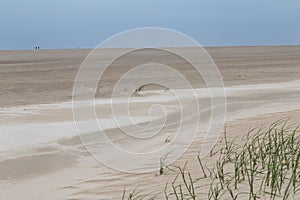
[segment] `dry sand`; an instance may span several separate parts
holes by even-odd
[[[81,63],[90,50],[44,50],[42,51],[0,51],[0,58],[0,199],[24,200],[57,199],[120,199],[124,188],[130,191],[136,188],[142,191],[154,194],[163,190],[164,184],[174,178],[174,174],[170,173],[161,176],[157,176],[158,171],[150,173],[136,174],[118,172],[105,166],[94,159],[85,149],[78,138],[73,120],[71,99],[74,79],[77,71]],[[207,49],[219,68],[225,83],[227,95],[227,116],[226,121],[229,134],[233,136],[246,133],[249,128],[271,123],[280,118],[287,117],[297,122],[300,116],[300,46],[287,46],[277,47],[212,47]],[[102,129],[111,136],[111,140],[118,143],[121,147],[136,151],[147,151],[163,146],[165,137],[176,131],[178,120],[174,114],[178,113],[178,104],[169,93],[158,93],[134,98],[132,117],[136,123],[146,123],[149,119],[144,110],[158,102],[166,107],[172,126],[167,126],[161,138],[141,146],[131,143],[120,135],[120,131],[114,123],[107,98],[119,76],[140,61],[130,59],[114,65],[105,75],[105,79],[101,84],[104,89],[97,99],[96,104],[97,117],[106,125]],[[203,135],[207,127],[207,122],[210,115],[208,109],[210,105],[209,97],[202,90],[203,84],[194,73],[192,69],[182,63],[172,63],[173,59],[154,53],[153,56],[159,59],[164,63],[172,65],[184,73],[193,86],[198,88],[196,92],[203,116],[198,135],[189,150],[174,164],[183,165],[185,161],[189,159],[189,170],[195,175],[201,174],[195,161]],[[86,129],[82,136],[90,147],[99,146],[96,142],[97,136],[97,131],[91,124],[90,118],[86,117],[84,122]],[[103,59],[109,59],[112,51],[117,49],[102,50]],[[86,107],[86,102],[82,101],[80,105],[83,111]],[[126,105],[126,101],[119,99],[119,105]],[[129,127],[125,120],[121,127]],[[146,58],[140,55],[140,59],[144,62]],[[108,154],[110,149],[104,149]],[[178,91],[185,93],[184,89]],[[125,163],[127,158],[122,159]]]

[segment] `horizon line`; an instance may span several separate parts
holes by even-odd
[[[169,46],[171,47],[118,47],[100,48],[96,48],[98,47],[92,48],[87,47],[81,48],[41,48],[38,50],[34,49],[0,49],[0,51],[37,51],[56,50],[84,50],[103,49],[131,49],[150,48],[197,48],[197,46],[183,46],[173,47]],[[210,45],[200,46],[198,47],[209,48],[215,48],[234,47],[293,47],[300,46],[300,44],[284,44],[282,45],[277,44],[273,45],[223,45],[217,46]]]

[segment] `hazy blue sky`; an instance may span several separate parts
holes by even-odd
[[[300,44],[300,0],[294,0],[180,0],[109,0],[105,1],[99,0],[0,0],[0,49],[32,49],[35,45],[39,45],[43,48],[74,48],[78,46],[83,47],[93,47],[109,36],[128,29],[149,26],[170,28],[184,33],[195,39],[201,44],[206,46],[227,45],[269,45]]]

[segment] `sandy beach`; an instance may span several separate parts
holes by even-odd
[[[91,117],[83,115],[80,122],[85,129],[79,139],[73,118],[72,105],[72,92],[77,71],[84,60],[91,50],[74,50],[7,51],[0,51],[0,199],[21,200],[48,200],[58,199],[64,200],[121,199],[124,188],[128,191],[138,190],[148,194],[158,194],[157,199],[164,197],[163,191],[165,184],[174,178],[174,173],[170,172],[159,176],[159,165],[156,171],[145,173],[125,173],[110,168],[92,157],[83,144],[82,140],[91,150],[99,148],[109,156],[110,150],[105,148],[105,141],[97,135],[100,129],[93,127]],[[219,68],[225,86],[226,96],[226,114],[225,123],[230,137],[240,136],[247,133],[249,129],[271,124],[276,120],[285,118],[299,124],[300,110],[300,46],[262,46],[260,47],[209,47],[205,48]],[[117,116],[122,123],[117,125],[110,107],[109,95],[121,75],[140,62],[146,62],[147,58],[141,54],[138,61],[130,59],[115,63],[105,73],[105,77],[100,84],[102,88],[95,101],[95,112],[98,121],[102,124],[101,131],[105,131],[111,141],[117,143],[119,147],[135,152],[148,152],[164,146],[166,139],[177,131],[179,107],[171,92],[151,89],[147,90],[144,95],[132,97],[131,106],[131,116],[134,124],[145,124],[151,121],[159,123],[161,119],[160,113],[154,109],[150,120],[147,112],[153,104],[163,105],[167,114],[166,128],[154,139],[141,144],[130,141],[121,134],[120,128],[130,129],[133,124],[125,120],[126,116]],[[203,81],[196,76],[192,68],[182,63],[177,63],[167,55],[158,54],[154,51],[152,56],[167,65],[172,65],[184,74],[195,89],[195,94],[200,106],[201,117],[197,134],[192,144],[188,149],[173,165],[183,165],[188,160],[189,171],[196,176],[201,174],[196,158],[199,152],[199,145],[205,136],[211,114],[211,102]],[[175,84],[173,89],[185,96],[187,103],[190,97],[187,89]],[[104,59],[110,59],[113,52],[119,49],[102,49],[100,53]],[[86,110],[90,101],[84,99],[77,103],[79,109]],[[126,164],[127,159],[111,156],[110,160]],[[128,102],[120,97],[117,101],[118,106],[125,106]],[[156,158],[153,162],[155,166],[159,163],[160,158]],[[191,124],[186,124],[185,129],[188,133]],[[172,83],[172,77],[163,76],[159,78],[168,78]],[[141,166],[140,170],[147,169],[148,166]],[[209,158],[204,163],[213,162]],[[191,109],[186,104],[187,110]]]

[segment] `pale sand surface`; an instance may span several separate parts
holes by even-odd
[[[174,174],[170,173],[158,177],[156,172],[140,174],[122,173],[109,168],[95,160],[85,149],[77,136],[76,129],[73,120],[71,99],[73,82],[78,68],[89,50],[53,50],[51,51],[0,51],[0,58],[0,167],[0,199],[120,199],[124,188],[130,191],[136,189],[153,194],[164,190],[164,184],[174,178]],[[227,47],[207,48],[220,70],[226,86],[227,100],[227,115],[226,120],[228,133],[232,137],[246,133],[251,128],[268,124],[285,117],[296,123],[300,116],[300,46],[285,46],[283,47]],[[96,101],[96,111],[98,119],[106,125],[101,128],[109,135],[111,140],[117,142],[120,147],[133,151],[146,152],[163,146],[166,138],[176,131],[178,119],[175,114],[179,112],[179,108],[173,96],[167,92],[154,92],[142,97],[134,97],[133,102],[133,109],[132,116],[135,123],[139,124],[149,121],[146,110],[158,102],[165,107],[170,118],[169,124],[159,138],[142,145],[134,144],[123,137],[112,118],[109,102],[106,98],[119,75],[130,68],[130,60],[121,67],[117,63],[113,70],[107,72],[103,83],[104,91]],[[179,63],[174,63],[178,69],[185,72],[188,78],[197,89],[196,94],[201,106],[200,110],[202,114],[199,131],[194,142],[187,152],[174,165],[182,165],[189,159],[189,170],[196,175],[201,175],[196,159],[201,141],[205,135],[210,115],[210,102],[206,89],[201,89],[203,82],[199,81],[190,68]],[[88,145],[95,148],[100,145],[96,142],[98,138],[97,130],[92,126],[90,116],[85,116],[83,123],[86,129],[82,136]],[[102,50],[104,59],[109,59],[112,51],[116,50]],[[81,101],[80,107],[84,112],[88,101]],[[153,121],[159,121],[160,116],[154,114]],[[121,98],[117,101],[121,105],[127,102]],[[185,94],[186,90],[179,87],[178,91]],[[120,126],[125,127],[131,126],[125,122]],[[168,63],[168,59],[164,57],[163,62]],[[121,122],[123,116],[118,116]],[[157,158],[155,165],[161,159]],[[121,158],[112,157],[112,160]]]

